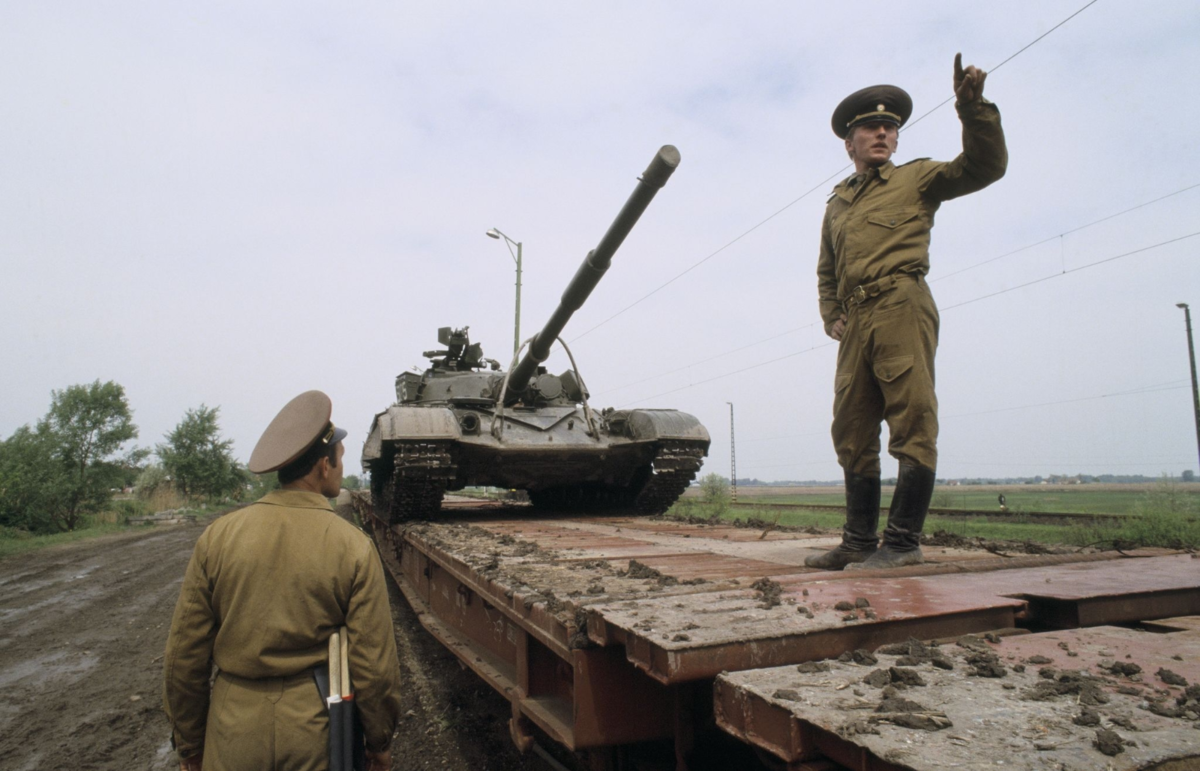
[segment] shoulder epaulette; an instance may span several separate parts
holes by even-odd
[[[913,159],[897,167],[899,168],[923,161],[929,161],[933,159],[926,157],[922,157]]]

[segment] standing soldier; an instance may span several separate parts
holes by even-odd
[[[929,244],[935,213],[942,202],[983,189],[1006,173],[1007,155],[998,109],[982,96],[986,73],[970,65],[963,71],[960,53],[954,63],[955,106],[963,126],[963,152],[950,163],[921,158],[897,167],[890,160],[897,147],[898,131],[912,113],[911,97],[899,87],[883,85],[862,89],[843,100],[833,114],[832,125],[855,166],[855,174],[835,187],[824,216],[818,266],[819,306],[827,335],[840,342],[837,360],[832,437],[845,480],[847,517],[840,546],[805,560],[810,567],[837,571],[848,566],[875,569],[921,563],[919,538],[933,492],[937,459],[937,404],[934,388],[934,361],[939,329],[939,314],[924,277],[929,272]],[[889,453],[899,461],[898,477],[881,549],[877,534],[880,505],[880,421],[887,420],[890,434]]]
[[[311,390],[290,401],[270,424],[253,451],[248,468],[255,473],[277,471],[282,487],[250,506],[219,518],[200,536],[188,565],[170,629],[164,660],[164,705],[173,730],[173,742],[185,771],[240,769],[325,769],[329,760],[327,711],[314,680],[314,669],[326,663],[329,637],[341,626],[348,628],[350,673],[365,737],[368,769],[391,769],[390,743],[399,718],[399,667],[381,559],[366,535],[333,512],[327,499],[338,494],[341,486],[344,431],[330,423],[331,403],[326,394]],[[213,663],[218,670],[209,690]]]

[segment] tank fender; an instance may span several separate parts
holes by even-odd
[[[447,408],[394,406],[375,416],[361,456],[366,461],[378,459],[382,454],[382,446],[384,441],[410,439],[457,440],[461,438],[461,428],[453,412]]]
[[[632,439],[643,441],[662,439],[677,439],[710,441],[709,433],[696,417],[678,410],[662,409],[640,409],[628,411],[627,429]]]

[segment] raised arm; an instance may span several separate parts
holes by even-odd
[[[963,69],[961,53],[955,56],[953,82],[956,99],[955,107],[962,123],[963,152],[949,163],[930,163],[921,188],[923,194],[937,201],[943,201],[978,191],[1004,176],[1007,166],[1008,156],[998,108],[982,96],[987,73],[970,64]]]

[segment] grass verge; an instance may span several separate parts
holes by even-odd
[[[1019,517],[984,517],[956,518],[928,516],[923,532],[933,534],[940,530],[962,537],[1009,541],[1030,541],[1038,543],[1082,547],[1116,548],[1157,547],[1186,550],[1200,550],[1200,503],[1193,494],[1184,493],[1168,480],[1141,494],[1131,506],[1129,516],[1109,522],[1102,521],[1050,524],[1023,522]],[[667,513],[671,517],[753,523],[757,528],[772,525],[797,528],[813,527],[837,532],[843,524],[844,516],[841,512],[793,512],[779,509],[739,508],[734,512],[726,502],[705,503],[701,500],[684,498]],[[881,526],[886,522],[886,512],[881,518]]]
[[[120,524],[98,524],[88,528],[67,532],[43,535],[35,535],[9,528],[0,528],[0,560],[12,556],[66,543],[108,535],[133,531],[136,527]]]
[[[146,515],[150,507],[138,500],[115,500],[112,509],[89,517],[81,527],[73,531],[49,534],[35,534],[25,530],[0,526],[0,559],[62,544],[109,535],[142,531],[156,526],[139,524],[131,525],[126,523],[129,517]],[[227,501],[217,504],[207,504],[187,508],[186,512],[202,521],[229,510],[232,506]]]

